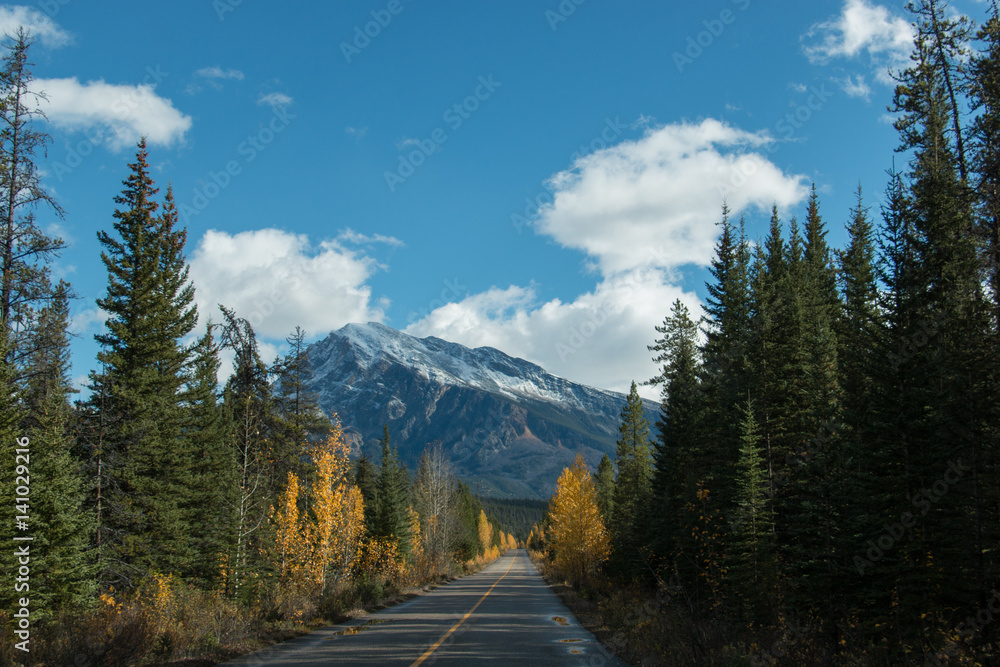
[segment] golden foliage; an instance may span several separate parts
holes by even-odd
[[[557,483],[556,491],[550,503],[550,539],[554,549],[556,566],[575,583],[579,583],[607,559],[610,553],[610,540],[598,510],[594,484],[582,455],[578,455],[572,466],[564,470]]]
[[[391,581],[400,581],[405,573],[396,538],[370,538],[362,544],[360,555],[355,564],[355,573],[359,578],[385,583]]]
[[[360,490],[352,483],[348,450],[337,422],[324,442],[312,448],[313,461],[316,467],[316,480],[313,486],[309,515],[300,517],[299,504],[300,492],[298,476],[290,472],[287,485],[278,510],[272,512],[276,526],[278,572],[281,581],[295,586],[321,590],[329,584],[348,576],[359,551],[364,528],[364,504]]]
[[[481,509],[477,524],[478,529],[478,533],[481,551],[484,555],[488,555],[492,542],[492,527],[483,510]]]

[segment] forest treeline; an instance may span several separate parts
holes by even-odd
[[[581,462],[563,473],[547,519],[532,532],[530,543],[598,602],[620,648],[648,664],[994,664],[1000,655],[1000,159],[1000,22],[994,2],[989,20],[978,28],[934,0],[909,3],[916,39],[909,67],[894,74],[897,83],[892,103],[903,170],[890,172],[880,211],[871,211],[858,188],[857,203],[846,218],[847,247],[831,249],[815,186],[802,219],[783,219],[775,208],[766,237],[754,240],[724,206],[703,319],[695,319],[681,302],[674,303],[650,349],[662,371],[650,381],[663,391],[659,423],[647,425],[635,386],[623,412],[617,454],[591,473]],[[634,582],[630,603],[621,582]],[[596,507],[589,521],[580,521],[591,504]]]
[[[53,278],[53,263],[66,243],[44,232],[38,217],[63,214],[42,183],[40,162],[50,137],[36,128],[40,119],[28,58],[31,42],[23,30],[5,44],[0,77],[0,351],[0,503],[7,513],[0,531],[0,664],[131,664],[199,656],[225,657],[260,646],[259,637],[300,631],[305,622],[334,621],[414,587],[480,567],[516,544],[454,473],[440,445],[427,447],[412,473],[400,461],[386,426],[379,460],[352,461],[336,415],[325,415],[306,388],[310,373],[304,331],[297,327],[287,339],[288,353],[265,364],[251,323],[224,305],[214,314],[198,313],[185,250],[186,240],[170,186],[162,195],[151,177],[145,140],[140,141],[106,228],[97,233],[108,286],[97,304],[106,317],[86,397],[76,400],[70,379],[70,284]],[[219,385],[222,350],[234,359],[232,371]]]

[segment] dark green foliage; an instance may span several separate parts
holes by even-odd
[[[269,371],[273,377],[274,394],[273,401],[274,429],[271,445],[273,464],[273,479],[281,482],[286,479],[289,472],[303,473],[299,464],[299,454],[307,443],[325,435],[332,427],[331,420],[320,410],[316,396],[307,390],[306,386],[313,373],[306,353],[305,332],[299,326],[286,340],[290,347],[288,354],[274,363]]]
[[[476,557],[480,550],[477,522],[482,506],[480,502],[465,483],[459,481],[457,485],[456,498],[454,505],[457,519],[457,529],[454,534],[452,549],[456,559],[461,562],[470,560]]]
[[[374,464],[364,455],[356,462],[355,473],[355,482],[362,494],[365,504],[364,508],[365,524],[368,533],[370,534],[375,530],[376,518],[376,510],[378,506],[378,489],[377,484],[378,472]]]
[[[636,577],[646,569],[649,514],[652,501],[652,458],[648,441],[649,426],[645,417],[643,404],[634,381],[625,405],[622,409],[616,459],[617,474],[614,485],[613,502],[609,531],[616,548],[612,555],[610,568],[627,577]]]
[[[187,442],[192,455],[191,490],[185,510],[189,516],[189,524],[194,527],[215,526],[212,530],[195,529],[192,543],[194,554],[190,576],[208,587],[219,579],[224,556],[233,540],[232,530],[233,516],[231,503],[235,493],[235,476],[236,464],[223,408],[220,404],[217,375],[219,370],[218,349],[213,333],[213,326],[209,323],[206,333],[199,339],[192,351],[193,357],[185,383],[182,436]]]
[[[108,272],[107,295],[96,302],[107,313],[106,332],[95,336],[102,349],[98,358],[104,368],[92,388],[102,414],[101,448],[108,454],[107,510],[100,526],[104,548],[111,550],[102,556],[103,582],[127,589],[136,585],[143,576],[153,572],[187,572],[192,562],[191,529],[183,508],[191,485],[191,453],[181,435],[182,408],[180,404],[188,352],[179,341],[195,327],[194,289],[188,282],[188,271],[183,252],[187,232],[176,228],[177,212],[169,189],[161,212],[147,162],[145,143],[141,141],[114,215],[114,235],[101,230],[97,236],[103,248],[102,260]],[[161,544],[163,534],[174,538]]]
[[[604,454],[597,468],[594,478],[598,507],[601,517],[607,527],[610,523],[614,507],[615,477],[615,467],[608,455]]]
[[[695,499],[699,482],[705,482],[712,463],[698,455],[701,433],[701,388],[699,380],[700,362],[697,344],[698,329],[687,308],[677,299],[672,307],[670,316],[655,330],[663,336],[649,349],[658,353],[654,360],[662,365],[662,372],[650,383],[662,385],[661,415],[658,425],[659,437],[654,444],[654,467],[649,531],[653,553],[660,558],[673,557],[686,568],[692,561],[679,555],[690,549],[690,533],[683,524],[682,514],[688,504]]]
[[[381,464],[376,482],[377,498],[373,535],[382,538],[396,538],[399,542],[400,554],[409,558],[411,532],[409,515],[411,482],[408,471],[399,460],[396,450],[390,447],[390,435],[386,424],[381,442]]]

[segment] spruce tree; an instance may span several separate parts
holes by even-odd
[[[634,577],[645,569],[647,529],[652,500],[652,460],[648,442],[649,428],[642,399],[634,381],[621,414],[617,447],[616,465],[618,473],[615,479],[610,528],[611,538],[615,548],[611,567],[623,576]]]
[[[610,525],[614,507],[615,479],[615,466],[606,452],[602,457],[594,477],[594,482],[597,495],[598,508],[601,514],[602,520],[606,526]]]
[[[37,585],[33,599],[43,614],[53,614],[59,610],[79,609],[90,603],[96,590],[95,565],[90,548],[94,527],[94,517],[84,510],[85,492],[82,465],[71,453],[72,437],[72,416],[69,397],[73,392],[69,381],[70,357],[68,334],[69,318],[68,285],[60,281],[49,304],[41,310],[37,330],[40,340],[31,359],[24,399],[25,414],[20,429],[31,440],[32,458],[31,473],[40,483],[32,486],[31,512],[34,535],[32,546],[44,555],[32,570],[32,583]]]
[[[399,543],[399,553],[404,557],[409,557],[411,532],[409,515],[410,497],[410,482],[408,472],[399,460],[397,451],[390,447],[390,434],[386,424],[381,442],[381,463],[376,485],[378,501],[375,517],[375,525],[374,536],[384,538],[396,538]]]
[[[699,381],[698,328],[686,306],[679,299],[673,303],[670,316],[655,330],[663,336],[649,349],[659,354],[653,360],[662,365],[661,373],[649,382],[661,386],[661,411],[658,425],[659,437],[654,446],[653,505],[650,514],[650,530],[653,536],[652,545],[655,555],[687,570],[691,562],[690,527],[684,523],[684,508],[696,498],[699,483],[711,483],[706,477],[709,464],[699,455],[701,420],[701,389]],[[687,571],[688,580],[693,581],[694,575]]]
[[[719,481],[716,487],[720,506],[729,508],[734,487],[730,481],[738,453],[739,428],[739,406],[749,388],[748,355],[751,349],[750,304],[749,284],[750,254],[742,219],[738,229],[730,222],[728,206],[723,206],[721,232],[710,269],[712,280],[706,284],[708,295],[705,306],[705,341],[701,354],[703,359],[702,380],[704,410],[714,418],[705,420],[704,445],[707,457],[712,461],[711,476]]]
[[[192,351],[192,358],[185,382],[182,434],[192,454],[191,481],[188,502],[184,508],[191,526],[197,527],[192,542],[194,556],[190,571],[191,576],[203,585],[211,586],[218,580],[224,555],[232,541],[233,514],[230,501],[234,494],[236,464],[222,407],[219,403],[218,372],[220,365],[217,346],[213,332],[213,325],[209,322],[204,335],[199,338]]]
[[[323,414],[316,397],[307,387],[312,375],[307,353],[306,332],[297,326],[295,330],[286,340],[290,347],[287,354],[272,365],[271,374],[274,378],[274,404],[275,432],[272,441],[272,455],[274,459],[274,479],[281,480],[286,478],[289,470],[301,474],[298,454],[308,442],[329,432],[333,426],[329,417]]]
[[[740,447],[736,470],[736,496],[731,548],[732,562],[728,570],[747,615],[751,620],[760,622],[772,620],[775,613],[777,564],[775,547],[774,518],[771,510],[765,461],[760,452],[760,436],[752,401],[747,399],[742,409],[743,417],[740,424]]]
[[[121,195],[116,198],[114,235],[100,230],[97,237],[103,248],[101,258],[108,272],[107,295],[96,302],[107,313],[106,332],[95,336],[101,347],[98,359],[105,368],[92,387],[94,396],[103,398],[104,447],[113,452],[117,460],[109,472],[112,484],[107,494],[109,513],[101,529],[108,531],[108,545],[113,552],[105,563],[104,582],[126,589],[137,584],[141,577],[152,572],[184,572],[192,561],[191,532],[183,508],[191,483],[191,455],[181,435],[181,396],[188,351],[180,341],[193,330],[197,315],[183,251],[187,232],[176,228],[178,216],[169,189],[160,215],[156,189],[149,173],[145,140],[141,140]]]

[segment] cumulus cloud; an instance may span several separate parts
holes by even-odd
[[[183,140],[185,133],[192,127],[192,119],[175,108],[171,100],[156,95],[154,84],[110,84],[100,80],[81,83],[75,78],[37,79],[34,87],[45,94],[47,99],[39,99],[39,107],[54,126],[69,131],[89,131],[96,136],[105,136],[108,146],[115,151],[133,144],[143,135],[151,145],[169,146]]]
[[[766,149],[776,141],[765,133],[748,132],[710,118],[697,124],[677,123],[647,130],[641,139],[621,143],[576,159],[570,169],[557,173],[549,181],[554,201],[542,207],[534,224],[536,230],[565,246],[586,252],[604,275],[646,267],[672,269],[691,264],[704,266],[710,262],[717,230],[715,225],[724,198],[736,212],[751,207],[766,209],[776,202],[781,208],[802,200],[806,193],[804,177],[785,174],[766,157]]]
[[[14,35],[21,26],[34,38],[37,38],[43,46],[51,48],[58,48],[73,42],[72,35],[61,28],[47,15],[33,7],[4,5],[0,7],[0,35]]]
[[[438,308],[423,319],[407,327],[406,332],[420,337],[433,335],[472,347],[489,346],[533,362],[562,377],[593,386],[627,392],[632,381],[644,382],[659,372],[646,348],[657,336],[654,327],[661,323],[674,299],[680,299],[691,309],[693,318],[700,317],[701,307],[696,295],[670,283],[667,274],[660,270],[638,269],[600,281],[593,290],[565,303],[558,299],[539,304],[533,287],[512,286],[505,289],[493,289]],[[659,399],[659,388],[644,387],[639,390],[646,398]]]
[[[825,21],[814,25],[802,38],[806,55],[813,63],[824,64],[835,58],[854,58],[864,54],[868,55],[872,66],[877,67],[877,78],[886,83],[892,82],[885,70],[889,67],[898,67],[905,64],[913,47],[914,31],[912,25],[904,18],[893,13],[886,7],[863,0],[846,0],[840,14]]]
[[[339,240],[326,240],[314,246],[306,236],[270,228],[232,234],[211,229],[200,240],[191,257],[191,278],[195,285],[199,310],[203,319],[208,315],[218,321],[218,303],[233,308],[238,315],[247,319],[261,336],[274,339],[284,338],[298,325],[315,336],[337,329],[350,322],[384,321],[387,301],[373,302],[371,288],[364,283],[380,268],[375,260],[347,247]]]
[[[275,93],[263,94],[257,99],[257,104],[262,106],[267,105],[274,107],[282,107],[287,106],[293,103],[293,98],[283,93],[273,92]]]
[[[540,210],[533,229],[567,247],[583,250],[601,273],[593,289],[566,302],[558,299],[540,303],[533,285],[495,288],[437,308],[405,329],[415,336],[433,335],[471,346],[492,346],[536,363],[564,378],[626,393],[632,381],[644,382],[659,372],[647,347],[658,337],[654,326],[661,324],[676,298],[687,305],[696,321],[703,311],[697,295],[678,284],[680,266],[708,264],[713,256],[722,202],[725,198],[735,214],[749,208],[789,207],[802,201],[808,193],[804,177],[786,174],[766,157],[776,141],[765,133],[751,133],[711,119],[698,123],[683,123],[647,128],[642,137],[577,158],[569,168],[550,177],[553,200]],[[646,398],[658,399],[659,388],[644,387],[639,390]]]

